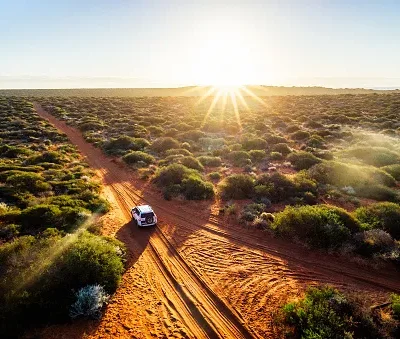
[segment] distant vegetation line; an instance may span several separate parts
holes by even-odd
[[[83,88],[61,89],[8,89],[0,90],[0,96],[29,96],[52,97],[56,96],[65,97],[71,96],[82,97],[125,97],[162,96],[203,96],[208,92],[210,87],[203,86],[203,87],[156,88]],[[247,86],[256,96],[274,96],[297,95],[327,95],[350,94],[371,94],[375,93],[379,94],[396,93],[400,93],[400,90],[378,90],[358,88],[349,88],[337,89],[321,87],[288,87],[266,86]],[[249,96],[246,92],[242,91],[243,96]]]

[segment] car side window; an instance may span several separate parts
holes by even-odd
[[[134,210],[134,213],[138,215],[139,213],[136,207]]]

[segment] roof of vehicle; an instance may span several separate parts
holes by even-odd
[[[137,209],[142,213],[146,213],[153,212],[152,208],[150,207],[152,206],[146,205],[141,205],[136,207],[138,208]]]

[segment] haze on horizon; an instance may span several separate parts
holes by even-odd
[[[373,4],[360,1],[294,0],[272,1],[198,1],[194,4],[188,4],[184,1],[138,1],[72,0],[48,1],[0,0],[0,29],[2,33],[0,73],[0,88],[140,87],[171,87],[193,85],[234,85],[251,84],[288,86],[363,87],[371,88],[386,87],[400,87],[400,43],[400,2],[386,0]]]

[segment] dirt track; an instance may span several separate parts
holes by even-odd
[[[344,259],[310,251],[260,233],[224,224],[213,212],[216,208],[208,202],[167,202],[143,182],[137,180],[128,169],[105,156],[102,152],[86,142],[78,131],[59,121],[36,105],[39,115],[48,120],[67,135],[85,157],[90,166],[94,168],[105,186],[104,193],[113,207],[104,229],[105,234],[115,236],[126,244],[129,254],[128,268],[118,289],[100,322],[91,324],[83,323],[50,328],[44,331],[46,337],[69,338],[81,337],[85,333],[94,338],[128,337],[141,338],[187,337],[192,338],[258,338],[275,337],[272,321],[273,315],[277,308],[288,299],[298,297],[307,285],[321,283],[330,283],[343,289],[358,291],[368,299],[378,302],[383,301],[389,291],[400,292],[400,281],[398,272],[392,270],[374,271],[349,262]],[[141,202],[151,203],[159,216],[160,222],[156,229],[136,229],[130,221],[130,207]]]

